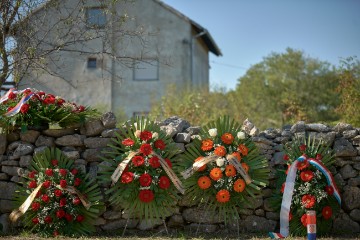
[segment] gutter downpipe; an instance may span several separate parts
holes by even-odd
[[[190,90],[190,88],[194,83],[194,45],[195,47],[194,41],[198,38],[206,34],[207,32],[208,31],[204,30],[203,31],[191,37],[190,41],[190,45],[191,53],[190,52],[191,57],[191,61],[190,65],[191,71],[191,79],[190,86],[188,86],[188,90]]]

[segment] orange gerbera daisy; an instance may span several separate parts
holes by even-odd
[[[221,203],[225,203],[229,201],[230,199],[230,194],[228,190],[223,189],[219,191],[216,196],[217,201]]]
[[[236,175],[236,170],[234,166],[230,164],[231,165],[227,165],[225,169],[225,175],[229,177],[232,177]]]
[[[222,172],[220,168],[213,168],[210,172],[210,178],[216,181],[220,179],[221,177],[222,179]]]
[[[202,166],[197,170],[198,172],[203,171],[206,169],[206,164]],[[197,162],[203,159],[205,157],[201,156],[199,157],[198,158],[193,161],[196,162]]]
[[[202,141],[202,144],[201,149],[204,151],[208,151],[212,149],[213,147],[213,141],[210,139],[206,139]]]
[[[231,155],[236,157],[240,163],[241,160],[241,156],[239,152],[233,152]]]
[[[219,146],[215,148],[214,153],[215,155],[220,156],[221,156],[221,157],[226,155],[226,150],[224,146]]]
[[[221,136],[221,140],[226,144],[231,144],[233,142],[234,138],[234,136],[230,133],[225,133]]]
[[[198,185],[200,188],[204,190],[209,188],[211,185],[211,180],[210,178],[206,176],[203,176],[199,178],[197,184],[198,182]]]
[[[238,151],[244,156],[246,156],[248,153],[248,149],[244,144],[240,144],[238,147]]]
[[[244,191],[246,185],[244,180],[243,179],[239,179],[237,180],[236,180],[233,187],[236,192],[240,192]]]
[[[245,163],[241,163],[241,164],[243,168],[246,172],[247,174],[249,170],[249,166]]]

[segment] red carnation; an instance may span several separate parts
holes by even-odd
[[[67,170],[65,169],[59,169],[59,172],[61,176],[65,177],[67,174]]]
[[[146,203],[150,202],[154,199],[154,195],[152,191],[150,190],[140,190],[139,195],[140,202],[141,201]]]
[[[311,208],[315,205],[316,201],[316,200],[315,196],[314,196],[310,194],[306,194],[302,196],[302,206],[303,204],[305,208]]]
[[[66,198],[61,198],[59,202],[59,206],[62,207],[66,206],[66,200],[67,202]]]
[[[38,224],[39,223],[39,219],[37,217],[32,219],[33,224]]]
[[[11,92],[10,92],[8,96],[9,99],[15,99],[17,95],[15,94],[17,93]]]
[[[81,183],[82,182],[80,178],[75,178],[74,185],[75,186],[79,186]]]
[[[315,159],[319,161],[323,160],[322,159],[322,155],[320,154],[316,154],[316,155]]]
[[[52,160],[51,161],[51,162],[53,166],[57,166],[58,164],[58,160],[54,159]]]
[[[77,197],[73,199],[73,204],[75,205],[79,205],[81,202],[80,198]]]
[[[33,181],[30,181],[28,187],[31,188],[36,188],[37,187],[37,183],[34,179]]]
[[[71,170],[71,172],[73,175],[77,175],[78,173],[78,169],[75,168]]]
[[[140,133],[140,139],[144,141],[147,141],[151,139],[152,137],[152,133],[149,131],[145,131],[147,130],[143,131]]]
[[[54,96],[49,94],[48,93],[48,97],[47,95],[43,101],[45,105],[46,104],[49,105],[50,104],[54,104],[56,100]]]
[[[303,144],[299,146],[300,151],[303,151],[301,152],[305,151],[307,146],[304,144]]]
[[[155,141],[154,144],[155,148],[162,150],[164,150],[166,146],[165,142],[163,140],[159,139]]]
[[[289,160],[289,157],[286,153],[283,157],[284,160],[287,161]]]
[[[51,184],[51,181],[50,180],[46,180],[43,184],[42,186],[45,188],[49,188]]]
[[[310,170],[305,170],[307,171],[302,171],[300,174],[301,180],[305,182],[308,182],[312,180],[314,176],[314,173]]]
[[[79,215],[76,217],[76,221],[81,222],[84,220],[84,216],[83,215]]]
[[[156,156],[154,156],[149,159],[149,163],[153,168],[157,168],[160,167],[160,162],[158,157]]]
[[[33,202],[31,206],[31,207],[33,211],[37,211],[40,207],[40,203],[38,202]]]
[[[126,184],[132,182],[134,178],[134,174],[131,172],[124,172],[121,177],[121,182]]]
[[[327,220],[330,219],[332,215],[332,208],[329,206],[325,206],[322,210],[322,215],[326,221]]]
[[[298,170],[302,170],[306,169],[309,165],[309,162],[307,160],[303,160],[305,161],[299,162],[297,164],[297,168]]]
[[[170,186],[170,179],[166,176],[161,176],[159,179],[159,184],[158,184],[161,189],[168,189]]]
[[[325,185],[325,191],[326,191],[328,195],[333,195],[334,191],[333,187],[331,185],[327,185],[326,187]]]
[[[46,175],[49,176],[53,176],[53,169],[46,169],[45,172]]]
[[[142,144],[140,147],[140,152],[144,154],[144,155],[148,155],[152,153],[152,148],[150,144],[144,143],[146,144]]]
[[[41,198],[43,202],[48,203],[50,200],[49,196],[47,194],[43,194]]]
[[[167,164],[171,169],[172,167],[172,165],[171,160],[166,158],[165,160]]]
[[[72,215],[67,213],[65,215],[65,219],[69,222],[71,222],[73,219]]]
[[[134,166],[138,167],[136,166],[140,166],[144,164],[144,158],[141,156],[134,156],[132,159],[132,164],[133,162]]]
[[[20,109],[20,112],[23,114],[27,113],[30,107],[30,105],[28,104],[23,104]]]
[[[140,185],[144,187],[150,186],[151,182],[152,182],[152,178],[150,174],[145,173],[141,175],[139,179]]]
[[[29,172],[28,177],[32,179],[34,178],[37,173],[36,171],[31,171],[33,172]]]
[[[46,224],[47,222],[49,225],[52,221],[52,217],[50,216],[46,216],[44,220]]]
[[[60,180],[60,186],[61,188],[65,188],[67,185],[67,181],[65,180]]]
[[[63,209],[59,209],[56,213],[56,216],[60,219],[64,217],[65,217],[65,211]]]
[[[122,143],[124,146],[133,146],[135,142],[133,142],[135,141],[130,138],[127,138],[123,140]]]
[[[57,197],[61,197],[62,195],[62,191],[60,189],[56,189],[54,192],[54,195]]]
[[[301,222],[304,227],[308,226],[307,225],[307,215],[305,214],[303,214],[301,218]]]

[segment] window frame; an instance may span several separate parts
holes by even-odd
[[[87,60],[87,69],[97,69],[98,65],[98,61],[96,57],[89,57]],[[92,62],[93,64],[93,60],[95,62],[95,66],[91,65]]]
[[[104,12],[105,7],[89,7],[87,9],[86,7],[85,18],[86,27],[89,28],[96,28],[98,29],[105,28],[105,27],[107,23],[107,16],[105,10]],[[89,17],[89,11],[93,11],[94,10],[99,10],[101,14],[93,15],[93,18]],[[102,24],[99,23],[99,17],[103,15],[104,17],[104,23]],[[95,16],[96,18],[96,23],[91,23],[89,20],[94,18]]]

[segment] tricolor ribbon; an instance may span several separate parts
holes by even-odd
[[[284,238],[289,235],[289,215],[292,199],[295,182],[296,175],[297,171],[297,166],[298,162],[308,161],[312,165],[323,173],[327,181],[328,185],[332,186],[334,190],[334,196],[341,206],[341,200],[340,196],[339,191],[335,183],[333,176],[323,163],[317,160],[311,158],[307,159],[305,155],[301,156],[291,164],[290,168],[287,175],[285,185],[282,201],[280,213],[280,233],[269,232],[269,236],[274,239]]]
[[[7,100],[8,100],[9,95],[13,92],[15,91],[13,91],[14,89],[15,88],[11,88],[5,95],[0,98],[0,104],[6,101]]]
[[[13,116],[18,113],[21,109],[21,108],[23,105],[25,103],[29,100],[34,93],[32,92],[28,93],[25,97],[24,95],[22,98],[16,106],[12,109],[6,113],[5,112],[5,116],[9,117]]]

